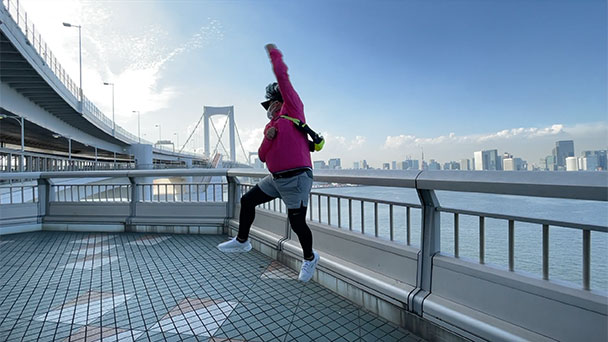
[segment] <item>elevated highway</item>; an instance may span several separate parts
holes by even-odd
[[[22,139],[25,150],[44,154],[70,160],[86,160],[98,162],[103,161],[130,167],[149,168],[153,165],[172,165],[209,167],[208,159],[200,155],[176,152],[154,147],[152,142],[141,139],[115,124],[94,105],[68,75],[32,23],[28,22],[27,15],[15,0],[3,0],[0,9],[0,132],[1,148],[8,150],[0,153],[4,170],[10,164],[13,170],[21,170],[14,164],[25,164],[23,169],[35,170],[26,161],[21,162],[21,155],[27,154],[21,151]]]

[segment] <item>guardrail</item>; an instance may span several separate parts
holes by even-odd
[[[329,263],[320,270],[331,269],[335,257],[368,270],[369,274],[385,277],[398,273],[395,261],[370,259],[351,260],[347,255],[356,255],[357,246],[364,246],[390,258],[391,253],[404,253],[417,261],[404,269],[413,269],[413,273],[391,285],[401,287],[406,295],[384,295],[403,303],[408,311],[470,338],[504,339],[549,337],[559,339],[570,339],[575,332],[595,339],[604,337],[601,327],[593,326],[608,316],[606,289],[594,289],[591,280],[607,267],[592,268],[592,231],[601,234],[599,242],[605,241],[608,226],[519,216],[441,206],[435,193],[439,190],[608,202],[608,174],[599,172],[572,173],[540,172],[515,173],[503,172],[414,171],[365,173],[354,171],[315,171],[315,181],[321,182],[414,189],[421,203],[312,192],[309,207],[309,222]],[[105,202],[116,202],[123,214],[115,219],[126,226],[141,219],[139,205],[167,224],[188,224],[181,215],[192,215],[190,220],[200,222],[206,214],[199,205],[222,204],[221,210],[213,213],[232,219],[237,217],[239,192],[245,191],[253,185],[245,180],[266,176],[268,171],[249,169],[181,169],[177,170],[143,170],[121,171],[17,173],[0,175],[0,179],[38,179],[38,194],[43,217],[55,215],[53,210],[74,213],[63,209],[48,183],[51,179],[93,177],[128,178],[130,183],[101,185],[93,191],[85,186],[76,186],[76,193],[85,195],[69,200],[93,209]],[[550,282],[549,266],[551,262],[548,242],[554,227],[564,227],[580,232],[582,240],[582,285]],[[514,263],[516,240],[517,222],[538,225],[542,233],[542,277],[519,272]],[[486,219],[503,220],[508,226],[508,268],[504,270],[485,263],[485,252],[490,241],[486,240]],[[286,220],[285,209],[278,199],[262,206],[258,211],[269,213],[266,227],[258,225],[251,234],[264,234],[262,240],[275,236],[278,246],[292,238],[279,222]],[[477,217],[478,260],[463,259],[459,255],[461,216]],[[225,181],[204,184],[199,182],[178,182],[174,184],[156,184],[144,179],[175,177],[212,177],[225,177]],[[441,213],[452,218],[453,227],[442,227],[453,231],[453,256],[442,252],[447,246],[441,246]],[[120,200],[107,200],[108,191],[118,191]],[[566,313],[572,317],[570,322],[559,322],[558,316]],[[419,245],[409,239],[412,229],[420,238]],[[200,194],[203,187],[208,191],[204,201],[192,195]],[[412,217],[420,217],[420,227],[412,227]],[[564,331],[559,330],[563,324],[579,327]],[[524,304],[526,300],[535,301],[535,308]],[[63,187],[63,194],[71,193],[71,187]],[[340,268],[342,272],[355,272],[348,268]],[[180,214],[174,214],[175,208],[181,208]],[[3,205],[3,210],[10,210],[10,205]],[[527,312],[539,314],[530,318]]]
[[[132,160],[121,158],[112,158],[100,156],[96,160],[95,156],[89,155],[74,155],[71,159],[66,155],[55,155],[31,152],[23,152],[25,166],[24,164],[23,170],[27,172],[54,171],[68,170],[75,171],[103,170],[120,169],[131,169],[135,168],[135,164]],[[0,172],[16,172],[20,170],[21,154],[21,150],[5,149],[0,149]]]

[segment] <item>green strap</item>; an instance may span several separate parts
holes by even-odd
[[[311,151],[320,151],[323,147],[325,142],[323,137],[319,135],[315,132],[305,123],[298,119],[285,115],[281,115],[280,117],[288,120],[294,123],[299,130],[310,136],[313,141],[310,147]]]

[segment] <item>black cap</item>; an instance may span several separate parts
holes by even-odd
[[[270,104],[274,101],[284,102],[277,82],[273,82],[266,87],[266,94],[265,96],[267,100],[261,103],[261,104],[267,111]]]

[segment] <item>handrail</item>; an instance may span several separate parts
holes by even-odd
[[[608,172],[532,172],[480,171],[471,172],[467,171],[372,171],[367,173],[355,170],[345,170],[333,171],[321,170],[313,172],[315,181],[348,184],[354,183],[364,185],[400,187],[424,190],[441,190],[465,192],[474,192],[512,195],[585,200],[608,201]],[[184,169],[162,170],[128,170],[45,172],[2,173],[0,179],[78,178],[83,177],[149,177],[172,176],[210,176],[247,177],[260,178],[269,175],[268,170],[241,168],[234,169]]]
[[[417,179],[417,188],[421,189],[472,192],[541,197],[578,199],[587,200],[608,201],[608,172],[551,172],[547,171],[529,172],[481,171],[423,171]]]

